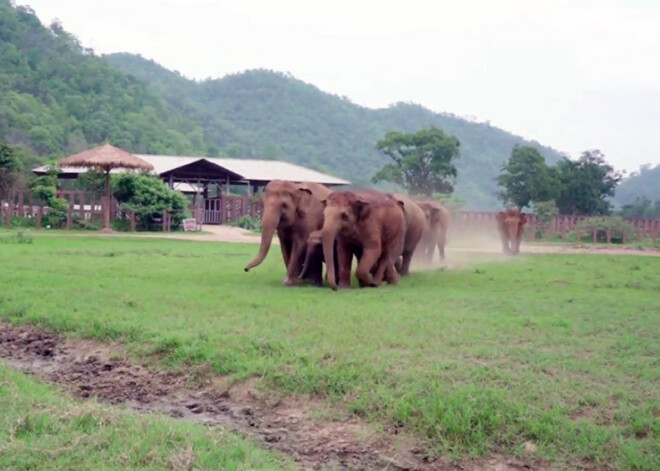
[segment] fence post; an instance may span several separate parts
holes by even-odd
[[[36,229],[40,229],[42,227],[43,207],[42,205],[38,206],[35,223],[35,227]]]
[[[130,226],[130,230],[131,232],[135,232],[136,228],[136,225],[135,214],[132,210],[129,214]]]
[[[166,230],[166,222],[167,212],[164,210],[163,209],[162,216],[162,231],[165,232]]]
[[[69,229],[69,231],[72,227],[72,214],[73,202],[71,201],[69,201],[69,205],[67,213],[66,229]]]

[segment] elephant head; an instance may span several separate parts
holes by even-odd
[[[508,209],[505,211],[501,211],[497,213],[496,217],[500,234],[502,240],[504,252],[515,255],[519,253],[519,248],[525,224],[528,222],[528,215],[518,209]]]
[[[294,224],[296,218],[300,216],[300,209],[299,207],[301,199],[312,195],[312,191],[304,185],[280,180],[273,180],[265,187],[263,197],[262,234],[260,248],[258,254],[252,261],[248,263],[244,269],[246,272],[262,263],[269,251],[275,230],[290,227]]]
[[[403,203],[390,196],[371,190],[364,190],[357,193],[347,191],[333,192],[322,202],[324,206],[324,223],[321,232],[321,238],[327,271],[327,280],[329,285],[333,290],[337,290],[337,276],[335,269],[334,247],[338,236],[355,239],[357,235],[358,223],[367,218],[372,204],[380,205],[388,201],[396,201],[401,207],[401,214],[403,218]]]

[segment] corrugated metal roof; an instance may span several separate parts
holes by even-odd
[[[153,173],[160,175],[180,167],[202,159],[213,163],[250,181],[269,181],[277,179],[299,182],[313,182],[334,185],[340,185],[351,184],[348,181],[310,169],[283,161],[234,158],[217,158],[199,157],[134,154],[140,158],[154,165]],[[72,174],[87,172],[85,168],[70,168],[61,169]],[[48,172],[49,166],[41,166],[32,170],[36,173]],[[115,169],[110,173],[123,173],[123,169]]]

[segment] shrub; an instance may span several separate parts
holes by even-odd
[[[121,205],[123,210],[134,212],[138,219],[140,227],[147,230],[162,216],[163,211],[169,211],[171,215],[171,226],[173,230],[181,227],[183,219],[189,216],[187,197],[180,192],[170,189],[157,177],[149,175],[132,173],[118,176],[112,180],[114,196]]]
[[[261,233],[262,229],[262,221],[258,219],[252,217],[248,215],[245,215],[234,221],[230,221],[225,224],[235,227],[239,227],[245,229],[255,232]]]
[[[581,231],[587,231],[592,234],[595,229],[598,242],[607,242],[607,232],[611,231],[611,242],[616,243],[622,243],[624,232],[630,237],[635,236],[635,227],[632,225],[626,222],[620,217],[597,217],[584,220],[578,226]]]

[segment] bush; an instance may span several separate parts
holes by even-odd
[[[607,242],[607,232],[610,231],[612,243],[622,243],[624,232],[630,238],[635,236],[635,227],[632,225],[626,222],[620,217],[595,217],[582,221],[578,226],[581,231],[586,231],[592,234],[595,229],[596,231],[597,242]],[[589,240],[593,240],[593,236],[589,236]]]
[[[11,226],[15,228],[34,228],[36,224],[34,218],[29,218],[17,216],[12,216],[11,221]]]
[[[48,212],[44,215],[42,225],[49,226],[52,228],[63,228],[66,224],[69,205],[66,200],[59,198],[52,198],[48,203]]]
[[[125,174],[115,177],[112,182],[114,196],[121,205],[124,212],[134,212],[138,220],[139,226],[143,229],[149,230],[156,221],[162,217],[163,211],[169,211],[171,215],[171,229],[181,228],[183,219],[189,216],[188,205],[188,198],[180,192],[170,189],[157,177],[148,174]]]
[[[262,229],[262,221],[258,219],[253,218],[249,215],[245,215],[234,221],[230,221],[225,224],[230,225],[228,226],[238,227],[249,230],[254,232],[261,233]]]

